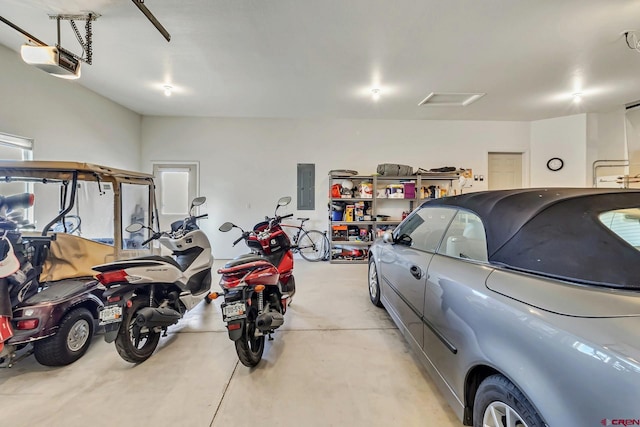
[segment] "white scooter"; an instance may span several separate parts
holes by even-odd
[[[207,296],[211,287],[211,269],[213,258],[209,241],[205,233],[197,226],[196,221],[208,215],[192,216],[193,208],[205,203],[206,197],[197,197],[192,203],[189,217],[181,221],[174,222],[169,232],[154,232],[152,236],[141,244],[143,246],[156,239],[164,246],[172,251],[172,256],[149,256],[99,265],[92,268],[100,273],[96,277],[107,289],[104,294],[107,303],[100,313],[100,324],[106,327],[105,341],[114,342],[119,355],[125,360],[132,363],[140,363],[149,358],[157,346],[162,331],[166,337],[167,327],[178,322],[184,314]],[[126,230],[131,233],[139,232],[145,227],[140,224],[131,224]]]

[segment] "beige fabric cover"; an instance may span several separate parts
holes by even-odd
[[[78,236],[61,233],[57,233],[57,239],[51,242],[50,252],[44,264],[40,279],[41,282],[54,281],[71,278],[86,277],[92,277],[97,273],[90,268],[96,265],[112,262],[115,258],[114,254],[115,250],[113,246],[89,240]]]

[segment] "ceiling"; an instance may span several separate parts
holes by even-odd
[[[172,36],[168,43],[130,0],[2,0],[0,15],[50,45],[56,44],[56,25],[48,14],[96,12],[102,16],[93,24],[93,65],[84,64],[79,84],[143,115],[235,117],[499,120],[535,120],[586,112],[606,112],[640,99],[640,52],[628,48],[622,32],[640,28],[640,0],[206,0],[147,0],[145,4]],[[487,93],[475,103],[462,107],[417,106],[430,92],[476,92]],[[18,52],[26,37],[0,22],[0,43]],[[78,54],[82,52],[67,22],[62,25],[62,46]],[[174,86],[172,97],[164,97],[163,85]],[[380,88],[380,100],[372,101],[371,88]],[[582,92],[583,102],[575,103],[571,94]],[[77,22],[83,34],[84,22]]]

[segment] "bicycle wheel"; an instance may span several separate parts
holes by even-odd
[[[298,248],[301,255],[305,260],[313,262],[326,259],[329,249],[329,241],[325,234],[317,230],[308,230],[301,235],[298,241]]]

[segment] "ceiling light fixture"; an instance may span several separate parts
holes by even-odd
[[[573,93],[573,101],[576,103],[580,103],[582,100],[583,94],[580,92],[575,92],[577,93]]]
[[[372,95],[372,99],[375,101],[378,101],[380,98],[380,90],[379,88],[375,88],[371,90]]]
[[[173,87],[169,85],[165,85],[164,88],[164,94],[166,97],[170,97],[172,94]]]

